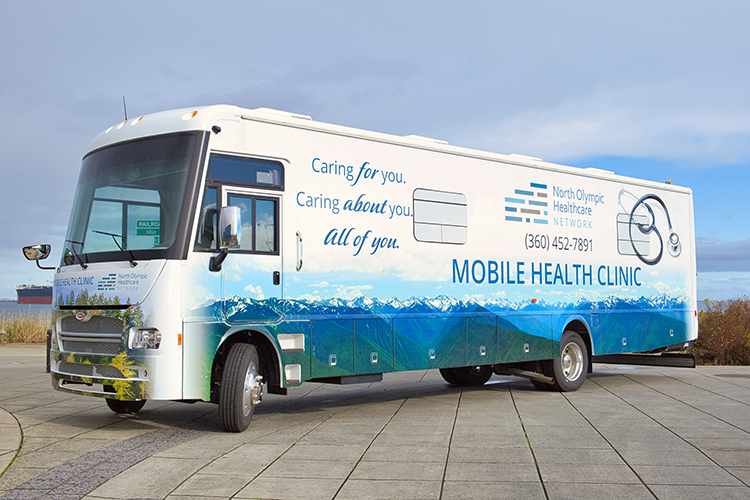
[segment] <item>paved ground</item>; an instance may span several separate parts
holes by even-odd
[[[286,396],[266,396],[251,427],[242,434],[222,433],[214,405],[149,402],[137,416],[114,415],[100,399],[71,396],[54,391],[44,370],[43,346],[0,345],[0,442],[0,499],[97,499],[110,498],[199,499],[233,498],[294,499],[561,499],[633,499],[750,498],[750,368],[708,367],[693,369],[599,367],[578,393],[538,392],[525,380],[496,376],[482,389],[449,388],[434,370],[387,376],[382,383],[348,388],[307,383]]]

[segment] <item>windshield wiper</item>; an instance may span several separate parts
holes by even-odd
[[[120,238],[124,240],[123,236],[118,234],[106,232],[95,230],[91,230],[92,232],[100,234],[112,236],[115,243],[119,249],[126,257],[130,263],[131,267],[137,266],[138,264],[135,260],[131,251],[125,251],[122,246],[118,243],[116,238]]]
[[[73,254],[78,260],[80,265],[83,269],[87,269],[88,265],[83,262],[82,258],[78,255],[73,246],[69,247],[69,248]],[[65,241],[74,244],[78,244],[82,246],[83,248],[83,243],[77,241],[71,240],[66,239]],[[67,262],[65,263],[69,265],[73,263],[68,264]]]

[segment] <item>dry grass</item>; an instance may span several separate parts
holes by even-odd
[[[24,314],[12,314],[5,312],[0,315],[0,333],[0,342],[7,343],[46,343],[47,331],[52,325],[52,311],[44,312]]]
[[[723,365],[750,365],[750,298],[745,297],[724,301],[705,301],[706,309],[699,313],[699,336],[692,351],[698,363],[702,364]]]

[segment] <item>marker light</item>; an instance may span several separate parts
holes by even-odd
[[[158,349],[161,341],[161,334],[157,328],[132,328],[130,332],[130,348],[135,349]]]

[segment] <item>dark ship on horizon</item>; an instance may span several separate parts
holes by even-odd
[[[15,287],[17,295],[17,304],[38,304],[51,305],[53,297],[53,287],[50,285],[20,285]]]

